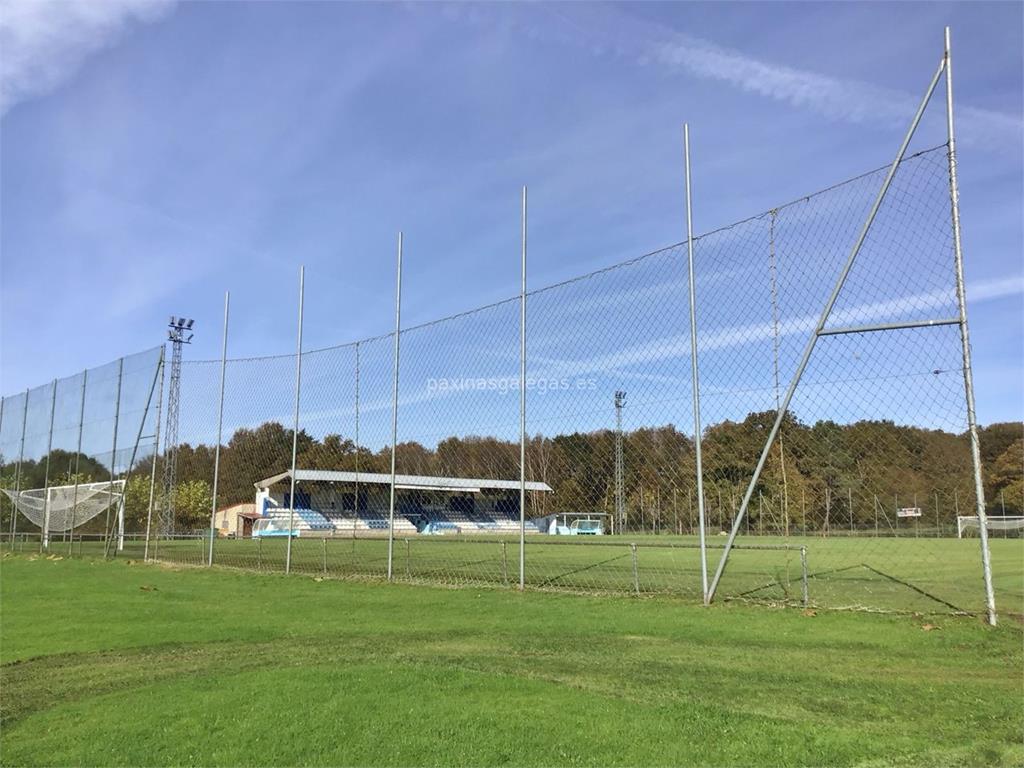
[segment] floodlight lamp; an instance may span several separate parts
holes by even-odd
[[[182,328],[184,326],[185,322],[185,318],[178,318],[177,322],[177,326],[178,328]]]
[[[185,327],[190,330],[193,326],[194,320],[192,319],[188,319]]]
[[[171,315],[169,321],[169,325],[173,327],[176,323],[176,319],[174,315]]]

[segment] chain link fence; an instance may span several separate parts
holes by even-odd
[[[159,346],[0,400],[0,491],[0,525],[9,544],[37,541],[37,547],[74,553],[72,542],[96,539],[104,552],[124,551],[127,531],[144,532],[149,509],[152,472],[157,450],[158,378],[164,352]]]
[[[696,329],[689,320],[686,243],[525,294],[527,375],[519,379],[520,298],[513,299],[401,331],[397,384],[393,334],[289,356],[183,362],[180,381],[157,386],[163,351],[155,349],[3,400],[0,441],[4,487],[15,491],[110,478],[125,480],[122,541],[109,513],[61,534],[68,554],[99,554],[330,577],[513,588],[520,582],[520,515],[525,519],[525,586],[535,589],[703,598],[699,521],[702,505],[710,570],[732,545],[716,591],[719,598],[886,611],[981,612],[986,606],[977,541],[962,539],[958,520],[976,512],[950,214],[949,146],[944,145],[905,156],[790,400],[759,475],[755,470],[806,344],[888,170],[883,168],[694,239]],[[1022,610],[1020,529],[1007,523],[990,541],[996,596],[1010,613]],[[159,487],[169,446],[155,450],[159,406],[176,386],[181,400],[174,488]],[[1012,473],[988,477],[988,510],[1006,521],[1024,514],[1020,477]],[[10,497],[3,497],[4,536],[15,551],[40,550],[44,532],[16,521]],[[700,392],[703,498],[698,498],[690,335],[696,333]],[[525,509],[520,509],[520,389],[526,384]],[[173,493],[175,527],[150,527]],[[1021,467],[1019,440],[995,461]]]

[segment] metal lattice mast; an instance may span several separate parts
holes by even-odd
[[[166,536],[173,535],[175,531],[175,494],[179,421],[180,385],[183,345],[190,343],[193,336],[191,332],[194,320],[172,316],[168,325],[168,339],[171,343],[172,349],[168,394],[165,439],[162,503],[160,506],[159,533]]]
[[[625,532],[626,519],[624,493],[624,467],[622,421],[622,410],[625,403],[626,391],[615,391],[614,402],[616,413],[615,453],[615,503],[616,519],[620,534]]]

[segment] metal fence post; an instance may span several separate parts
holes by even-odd
[[[809,592],[808,577],[807,554],[806,546],[802,546],[800,549],[801,569],[802,577],[802,603],[805,608],[809,605]]]
[[[403,236],[399,231],[398,237],[395,324],[393,355],[392,430],[390,472],[390,492],[388,538],[387,555],[387,580],[392,581],[393,569],[394,528],[396,491],[395,485],[396,469],[397,429],[401,319],[401,300]]]
[[[691,376],[692,382],[692,404],[694,424],[694,450],[699,529],[702,597],[705,605],[710,601],[708,578],[702,456],[702,432],[700,408],[699,373],[696,316],[695,274],[694,270],[689,136],[688,124],[684,124],[684,149],[687,237],[687,253],[689,300]]]
[[[411,580],[411,558],[410,539],[405,537],[405,564],[406,578]]]
[[[327,552],[326,537],[321,537],[322,545],[322,572],[326,577],[327,571]]]
[[[630,543],[631,552],[633,585],[635,594],[640,595],[640,590],[638,568],[638,556],[636,543]]]
[[[983,483],[981,469],[980,444],[977,428],[964,278],[955,143],[950,29],[947,25],[945,29],[944,61],[946,74],[946,109],[948,144],[949,185],[954,251],[956,285],[962,353],[964,384],[976,501],[976,510],[979,520],[979,535],[988,623],[994,626],[998,622],[991,573],[991,566]]]
[[[509,583],[508,572],[507,549],[507,541],[503,539],[501,542],[502,560],[501,560],[503,584],[507,587]]]
[[[286,546],[286,553],[285,574],[290,573],[292,545],[292,540],[294,531],[297,448],[300,412],[301,374],[304,297],[304,266],[300,266],[299,279],[298,325],[297,334],[295,392],[293,430],[289,507],[289,527]]]
[[[162,408],[162,398],[164,386],[165,362],[165,347],[162,346],[158,363],[159,369],[159,385],[156,413],[153,457],[151,467],[149,496],[147,510],[146,535],[144,547],[144,562],[149,560],[149,549],[153,509],[154,505],[156,469],[159,457],[160,445],[160,428]]]
[[[521,268],[520,315],[520,511],[519,590],[525,590],[525,550],[526,542],[525,533],[526,501],[525,486],[526,406],[526,279],[527,257],[527,188],[525,185],[522,189],[521,218]]]
[[[805,489],[801,486],[801,515],[802,535],[807,536],[807,531],[806,502],[806,494]]]
[[[216,525],[220,458],[221,450],[224,401],[227,346],[228,340],[230,291],[225,292],[222,348],[218,413],[213,482],[212,493],[209,549],[207,566],[212,566]]]
[[[939,64],[892,163],[854,244],[833,287],[832,291],[806,344],[802,356],[776,415],[773,425],[768,435],[740,507],[726,542],[707,596],[708,602],[713,598],[729,558],[730,552],[773,443],[819,338],[823,335],[828,319],[875,219],[889,188],[945,67],[945,57]]]

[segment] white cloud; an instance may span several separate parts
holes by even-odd
[[[759,60],[696,38],[675,33],[669,41],[652,44],[655,59],[671,67],[680,67],[699,77],[727,82],[741,89],[819,113],[829,118],[856,123],[872,122],[896,125],[907,124],[920,97],[894,90],[852,80],[845,80]],[[977,142],[1019,141],[1024,125],[1019,119],[1003,113],[968,106],[960,108],[959,119],[962,135]]]
[[[173,7],[173,0],[4,0],[0,5],[0,116],[17,103],[49,92],[74,75],[88,56],[116,41],[131,24],[152,22],[164,16]]]
[[[716,81],[843,122],[906,127],[913,115],[929,77],[938,65],[942,50],[935,48],[934,57],[922,64],[921,93],[909,93],[856,80],[835,77],[759,59],[741,51],[720,46],[711,41],[679,32],[664,24],[647,20],[612,5],[578,4],[570,7],[534,6],[543,10],[551,22],[540,29],[527,28],[552,44],[569,43],[583,46],[595,56],[615,56],[645,66],[656,66],[704,79]],[[1018,146],[1024,133],[1024,122],[1017,115],[960,104],[957,109],[958,137],[962,142],[991,147]],[[940,82],[930,111],[939,123],[945,119],[940,103],[944,87]]]

